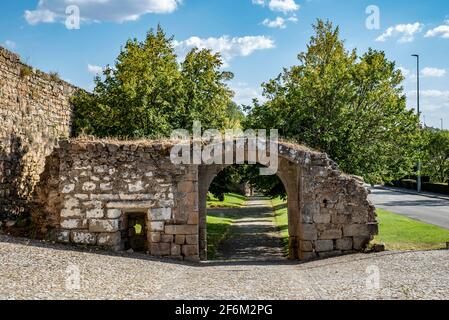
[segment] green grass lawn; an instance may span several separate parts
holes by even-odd
[[[412,219],[380,209],[377,210],[379,224],[379,235],[375,237],[373,243],[385,243],[387,250],[420,250],[441,249],[446,247],[446,242],[449,242],[449,230],[448,230]],[[288,216],[286,202],[278,198],[271,200],[276,213],[275,218],[275,223],[281,230],[285,246],[288,247]]]
[[[284,247],[284,254],[288,255],[289,236],[288,229],[288,215],[287,202],[280,198],[272,199],[272,204],[275,211],[274,222],[279,229],[281,233]]]
[[[207,207],[210,208],[240,208],[246,202],[247,198],[244,196],[232,193],[228,193],[230,194],[225,194],[225,198],[223,202],[220,201],[215,197],[211,194],[208,195]]]
[[[449,231],[442,228],[418,221],[377,208],[378,220],[380,224],[379,235],[375,237],[373,243],[385,243],[388,250],[418,250],[441,249],[446,247],[446,242],[449,242]]]
[[[208,212],[207,221],[207,232],[208,254],[208,259],[212,260],[216,259],[217,250],[220,243],[228,237],[229,233],[229,229],[236,217],[231,211],[227,212],[227,209],[239,208],[243,206],[248,198],[237,194],[225,194],[225,200],[221,202],[213,196],[209,195],[209,201],[207,202],[208,208],[223,209],[225,210],[214,212]]]

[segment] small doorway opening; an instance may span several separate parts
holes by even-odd
[[[125,223],[123,232],[122,237],[124,244],[124,250],[132,250],[135,252],[146,252],[148,247],[147,244],[146,216],[144,212],[134,212],[126,214]]]

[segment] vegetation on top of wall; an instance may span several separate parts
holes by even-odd
[[[32,68],[27,65],[23,65],[20,69],[20,77],[23,79],[29,77],[32,73]]]

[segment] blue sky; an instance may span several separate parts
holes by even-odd
[[[445,128],[449,127],[449,2],[445,0],[368,0],[141,0],[22,0],[20,1],[0,1],[0,44],[20,54],[25,62],[45,71],[57,71],[63,79],[86,89],[91,89],[95,72],[101,67],[113,63],[122,45],[130,38],[143,38],[148,30],[160,23],[169,34],[176,37],[177,53],[181,54],[194,45],[222,50],[226,59],[226,68],[235,73],[235,79],[229,84],[236,92],[236,102],[247,103],[254,97],[260,97],[260,84],[279,74],[283,68],[295,64],[297,53],[304,50],[312,33],[311,25],[318,18],[329,19],[339,26],[348,48],[357,48],[361,54],[370,47],[385,51],[389,59],[396,61],[397,66],[403,68],[406,78],[404,86],[410,108],[416,106],[416,63],[410,54],[417,53],[421,55],[422,97],[422,112],[427,124],[439,127],[441,118],[445,119]],[[82,20],[80,29],[70,30],[65,27],[66,7],[71,4],[78,5]],[[369,16],[365,11],[369,5],[375,5],[379,10],[379,29],[367,28],[366,21]]]

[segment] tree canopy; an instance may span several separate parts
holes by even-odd
[[[76,133],[83,133],[103,137],[109,136],[130,138],[141,137],[154,138],[169,137],[173,129],[191,129],[194,120],[202,121],[203,128],[212,128],[223,129],[234,125],[240,121],[238,112],[232,102],[233,93],[228,87],[225,82],[233,78],[233,73],[220,71],[223,63],[219,54],[215,54],[208,50],[192,49],[186,56],[183,62],[179,63],[173,45],[173,38],[168,38],[160,26],[156,32],[150,29],[144,41],[129,40],[119,54],[114,67],[107,67],[101,76],[95,78],[95,89],[93,93],[81,92],[74,100],[76,113],[75,122]]]
[[[339,28],[334,28],[332,23],[319,20],[314,26],[315,34],[311,39],[306,51],[298,55],[299,64],[283,71],[279,76],[263,84],[264,95],[266,102],[261,103],[256,100],[243,125],[249,128],[279,128],[281,136],[327,153],[338,163],[343,171],[364,177],[367,181],[372,183],[392,180],[403,176],[411,171],[417,159],[417,152],[421,143],[418,116],[406,108],[406,99],[401,84],[404,78],[393,62],[388,61],[384,53],[370,49],[362,55],[358,55],[356,50],[349,51],[345,49],[344,42],[340,39]]]

